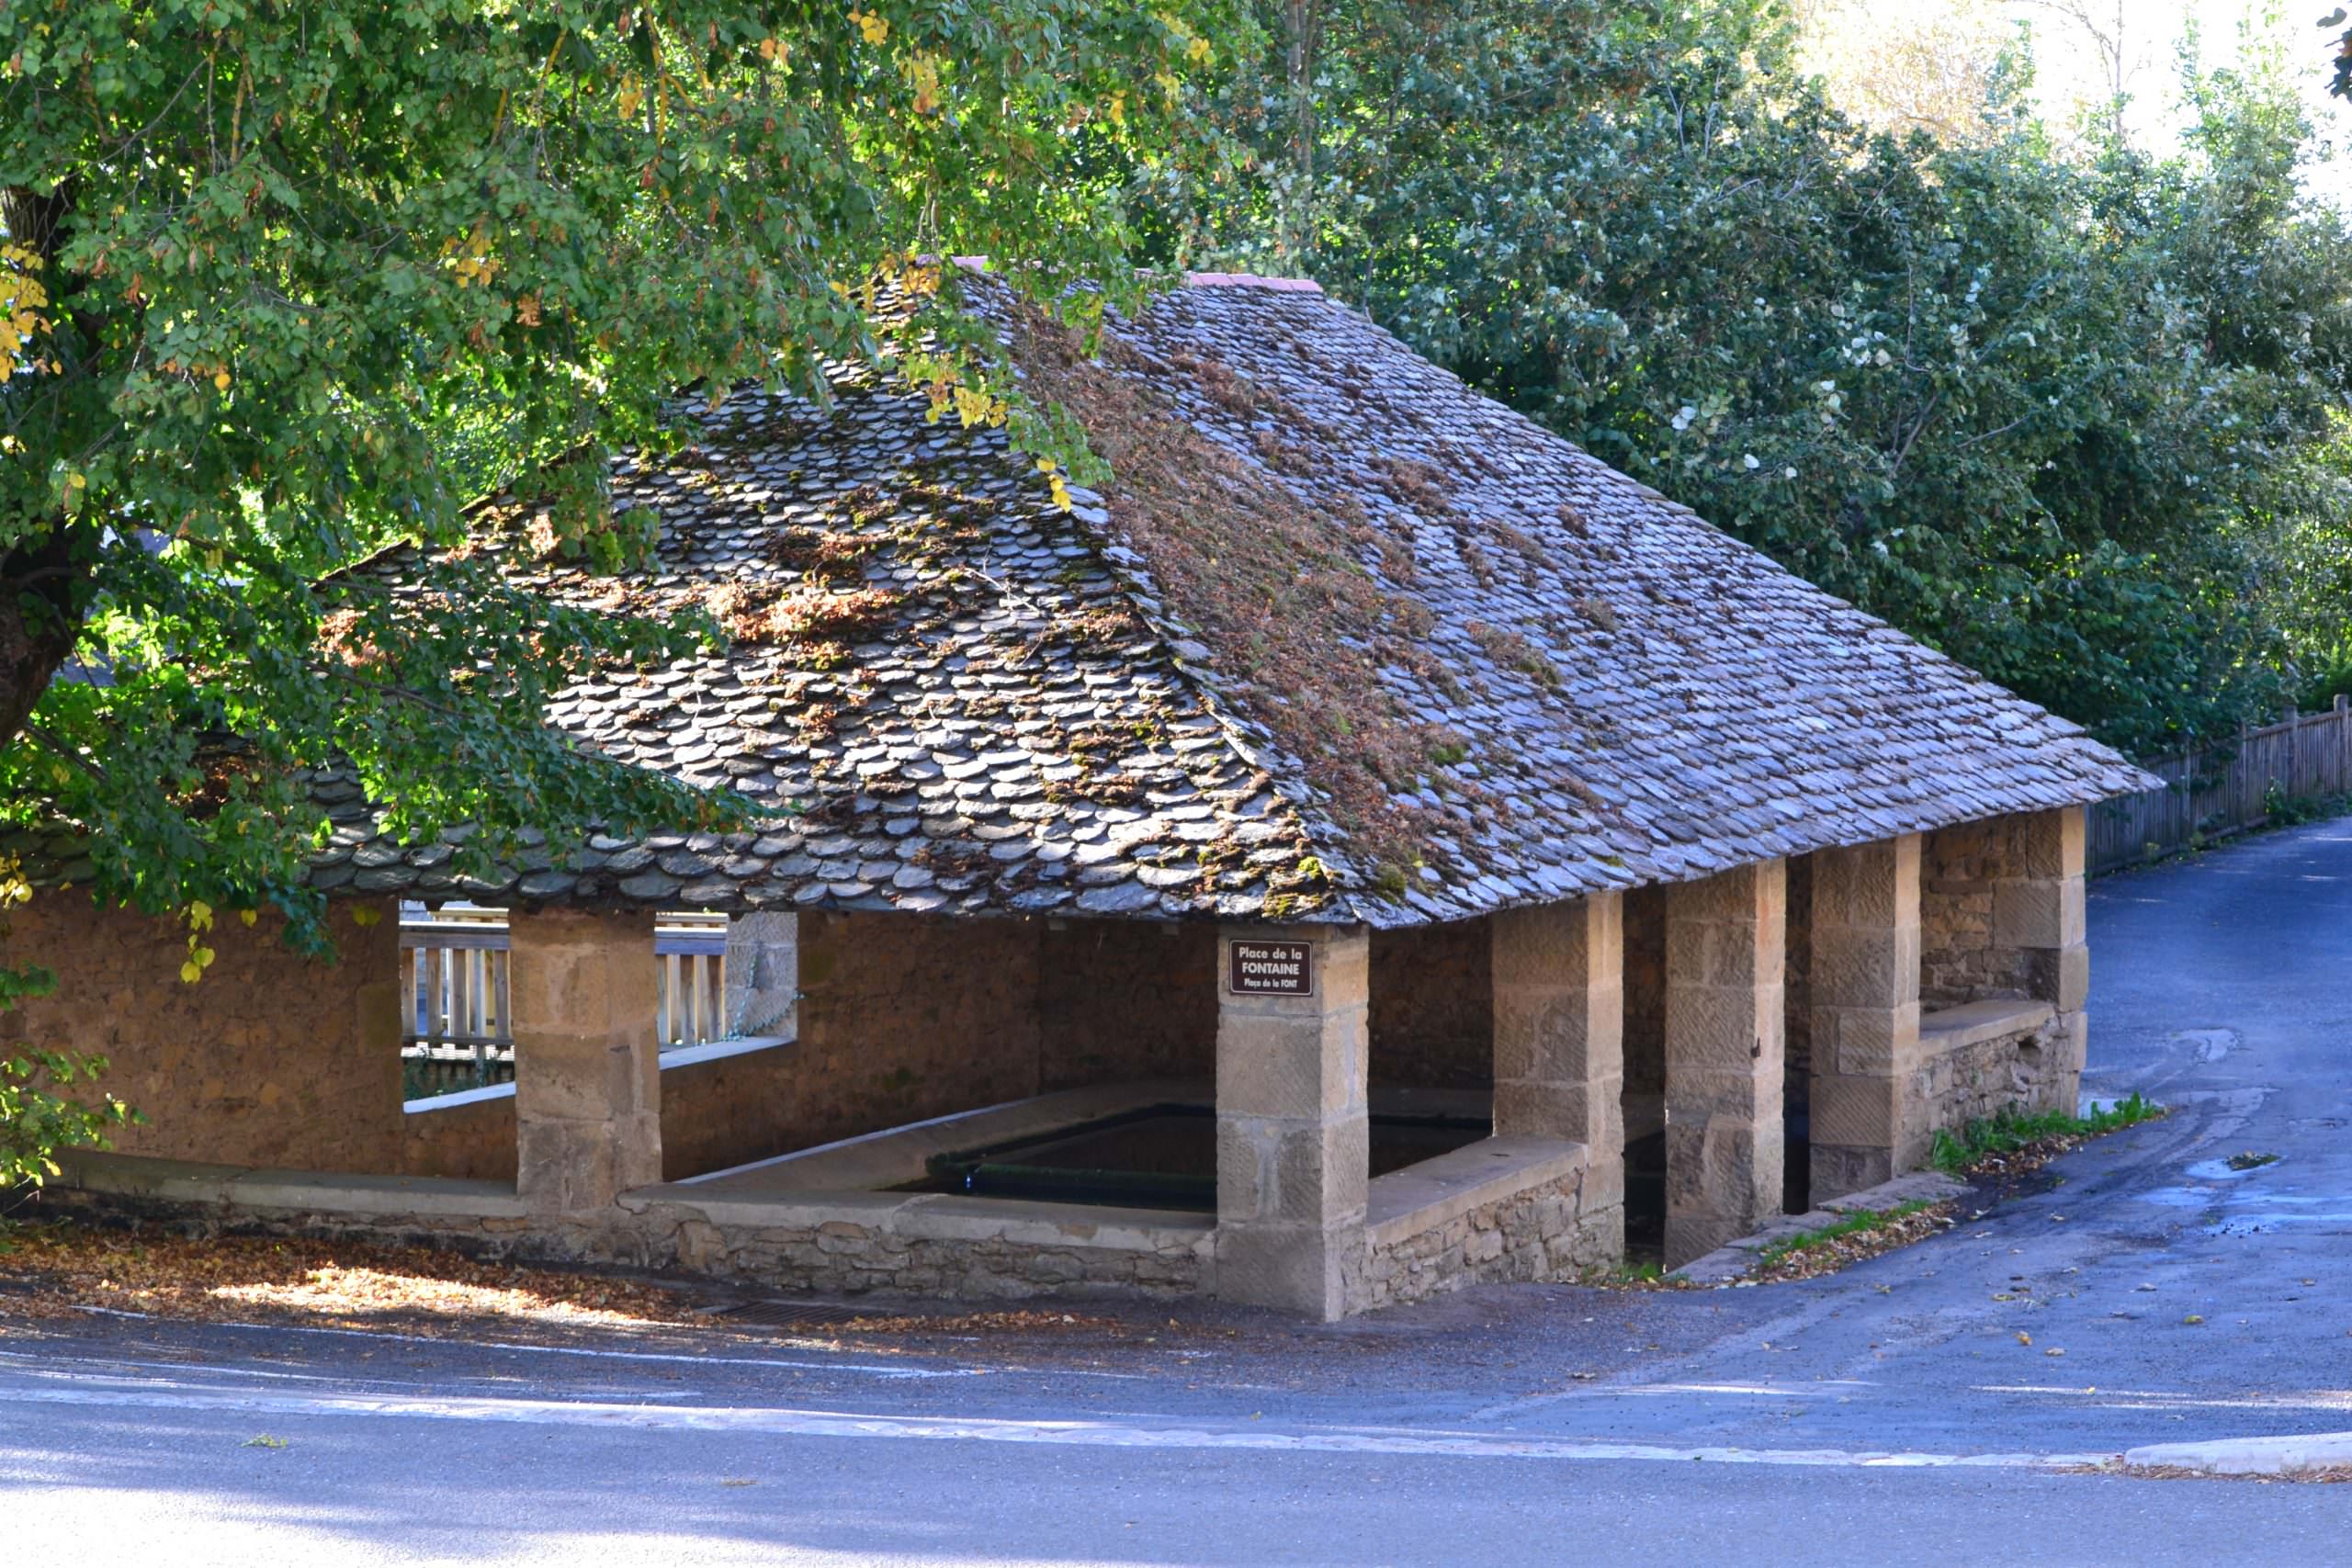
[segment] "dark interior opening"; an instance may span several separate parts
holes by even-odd
[[[1630,1262],[1656,1262],[1663,1258],[1667,1211],[1667,1153],[1665,1131],[1665,888],[1646,886],[1628,892],[1623,898],[1623,1100],[1627,1258]]]
[[[1809,855],[1787,861],[1786,938],[1783,979],[1784,1069],[1781,1098],[1784,1134],[1783,1213],[1802,1213],[1810,1210],[1810,1092],[1813,1059],[1811,993],[1810,989],[1813,861]]]
[[[946,1192],[1073,1203],[1216,1212],[1216,1112],[1210,1106],[1160,1103],[1029,1136],[930,1156],[926,1177],[895,1190]],[[1490,1120],[1437,1114],[1374,1114],[1370,1119],[1371,1176],[1380,1176],[1483,1140],[1491,1134]]]

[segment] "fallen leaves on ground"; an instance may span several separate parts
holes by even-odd
[[[2125,1476],[2132,1479],[2226,1482],[2260,1484],[2338,1483],[2352,1482],[2352,1467],[2335,1466],[2294,1471],[2282,1473],[2224,1473],[2194,1467],[2165,1464],[2132,1464],[2118,1460],[2070,1468],[2063,1473]]]
[[[917,1334],[949,1335],[1000,1332],[1087,1330],[1129,1330],[1133,1325],[1116,1318],[1071,1314],[1048,1308],[1035,1310],[1006,1310],[946,1315],[919,1314],[859,1316],[830,1326],[839,1333]]]
[[[2015,1148],[1984,1154],[1950,1171],[1962,1179],[1988,1186],[2005,1193],[2013,1191],[2018,1185],[2055,1159],[2110,1133],[2125,1130],[2120,1127],[2074,1133],[2052,1134],[2031,1139]]]
[[[1840,1236],[1824,1238],[1789,1251],[1752,1270],[1745,1279],[1759,1283],[1810,1279],[1835,1272],[1854,1263],[1917,1243],[1944,1230],[1954,1219],[1954,1205],[1943,1202],[1905,1214],[1890,1215],[1872,1228]]]
[[[0,1243],[0,1280],[19,1287],[0,1297],[0,1309],[10,1314],[56,1318],[90,1305],[184,1319],[360,1324],[389,1319],[520,1320],[563,1325],[684,1325],[693,1322],[694,1300],[674,1291],[611,1277],[476,1260],[454,1253],[294,1237],[187,1237],[153,1227],[121,1231],[55,1224],[11,1230]]]
[[[605,1274],[470,1258],[449,1251],[289,1236],[187,1236],[153,1224],[122,1230],[61,1223],[0,1230],[0,1333],[10,1317],[62,1320],[95,1307],[184,1320],[254,1322],[340,1327],[391,1327],[422,1334],[454,1334],[487,1323],[554,1328],[659,1328],[774,1338],[778,1330],[724,1315],[724,1291],[704,1280],[682,1289]],[[1121,1319],[1046,1306],[930,1314],[878,1306],[869,1314],[826,1317],[786,1331],[803,1340],[988,1336],[1031,1337],[1182,1331],[1179,1321],[1140,1328]]]
[[[1654,1263],[1638,1266],[1621,1266],[1611,1268],[1589,1268],[1579,1274],[1576,1283],[1591,1288],[1617,1291],[1658,1292],[1690,1291],[1701,1288],[1689,1280],[1667,1273]]]

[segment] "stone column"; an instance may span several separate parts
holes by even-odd
[[[510,987],[516,1051],[517,1190],[535,1208],[551,1213],[604,1208],[624,1190],[662,1179],[653,914],[648,912],[605,914],[555,910],[541,913],[514,912],[510,921]]]
[[[1616,1211],[1614,1253],[1623,1254],[1623,896],[1606,891],[1575,901],[1498,912],[1490,919],[1494,1049],[1493,1134],[1574,1140],[1588,1146],[1587,1207]]]
[[[2089,979],[2085,900],[2085,812],[2080,807],[2018,815],[2009,819],[2011,842],[2005,876],[1994,886],[1993,944],[2018,955],[2031,997],[2052,1004],[2057,1015],[2043,1046],[2042,1072],[2034,1099],[2037,1109],[2075,1111],[2087,1041],[2086,1007]]]
[[[1666,1115],[1668,1210],[1664,1261],[1676,1268],[1755,1230],[1781,1211],[1785,1155],[1782,1108],[1786,866],[1777,859],[1667,888]]]
[[[1932,1134],[1920,1085],[1920,840],[1907,835],[1859,847],[1825,849],[1812,856],[1811,972],[1810,1195],[1814,1203],[1869,1188],[1926,1163]]]
[[[1364,927],[1229,927],[1221,931],[1218,971],[1220,1006],[1216,1052],[1217,1179],[1216,1293],[1229,1299],[1294,1310],[1329,1322],[1345,1314],[1361,1280],[1369,1157],[1367,1099],[1369,940]],[[1234,942],[1304,943],[1308,952],[1310,996],[1237,995],[1232,971]]]

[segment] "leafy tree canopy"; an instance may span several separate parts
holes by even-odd
[[[594,662],[677,650],[710,630],[566,613],[456,559],[417,601],[392,602],[334,570],[398,537],[455,543],[464,504],[485,481],[528,485],[551,504],[547,549],[617,569],[643,558],[655,520],[610,511],[602,453],[626,443],[658,449],[692,437],[694,405],[674,394],[754,379],[822,396],[821,361],[861,355],[897,364],[956,418],[1016,421],[1033,448],[1080,456],[1068,427],[1007,396],[987,346],[936,305],[878,342],[863,286],[886,276],[920,299],[954,292],[947,254],[985,254],[1031,296],[1071,308],[1080,276],[1120,299],[1136,289],[1128,186],[1178,181],[1216,157],[1187,87],[1241,32],[1212,5],[1039,0],[863,0],[842,6],[681,0],[662,6],[502,0],[0,0],[0,821],[62,816],[89,830],[101,893],[153,908],[278,900],[316,938],[292,873],[311,831],[297,770],[345,757],[414,830],[471,820],[485,855],[526,830],[712,818],[728,806],[569,750],[539,726],[548,694]]]
[[[2026,60],[2006,62],[1971,135],[1950,141],[1873,134],[1839,115],[1795,66],[1790,27],[1768,0],[1669,6],[1492,0],[1295,0],[1265,12],[1271,47],[1224,79],[1219,112],[1257,150],[1251,174],[1193,216],[1197,240],[1240,263],[1309,272],[1454,370],[1828,588],[2128,749],[2148,753],[2222,731],[2283,697],[2345,640],[2344,545],[2352,530],[2337,432],[2352,381],[2352,254],[2341,218],[2298,194],[2311,138],[2292,80],[2278,67],[2191,78],[2197,118],[2177,154],[2154,158],[2106,138],[2069,158],[2020,106]]]

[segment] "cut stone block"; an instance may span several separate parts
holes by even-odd
[[[2077,942],[2058,948],[2037,950],[2033,954],[2031,973],[2034,997],[2050,1002],[2062,1013],[2078,1011],[2086,1005],[2090,979],[2090,953],[2086,943]]]
[[[1781,1110],[1784,1061],[1782,974],[1785,958],[1786,866],[1777,859],[1667,889],[1666,1095],[1668,1173],[1667,1264],[1674,1268],[1754,1229],[1779,1211],[1784,1148]]]
[[[662,1174],[653,915],[649,912],[609,914],[558,910],[514,913],[510,925],[510,981],[516,1062],[517,1191],[535,1211],[566,1213],[610,1205],[623,1190],[659,1182]]]
[[[2002,882],[1995,886],[1993,938],[1996,946],[2012,949],[2058,948],[2083,942],[2086,937],[2085,887],[2080,878],[2064,880],[2029,880]]]
[[[2022,814],[2011,819],[2018,825],[2016,836],[2020,869],[2027,878],[2049,880],[2074,880],[2082,878],[2086,871],[2086,815],[2083,807],[2068,807],[2041,812]]]
[[[1813,857],[1810,993],[1812,1073],[1809,1088],[1809,1191],[1815,1203],[1883,1181],[1924,1157],[1932,1135],[1924,1098],[1909,1089],[1923,1061],[1919,1032],[1921,844],[1917,835],[1906,835],[1867,845],[1823,850]]]
[[[1216,1085],[1218,1168],[1216,1280],[1220,1296],[1300,1312],[1329,1321],[1344,1314],[1363,1267],[1369,1142],[1366,1089],[1369,1002],[1368,933],[1361,927],[1234,928],[1224,932],[1225,941],[1299,942],[1310,949],[1311,996],[1235,995],[1227,955],[1220,953]]]
[[[1491,921],[1496,1135],[1553,1136],[1586,1143],[1595,1162],[1622,1157],[1621,1100],[1623,1066],[1623,947],[1622,898],[1612,892],[1572,902],[1505,911]],[[1614,1131],[1616,1142],[1601,1146]]]

